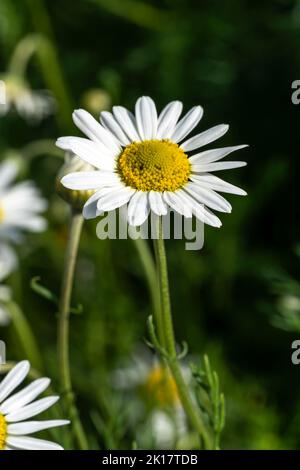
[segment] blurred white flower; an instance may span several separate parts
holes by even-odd
[[[218,125],[187,139],[188,134],[196,127],[203,115],[202,106],[195,106],[178,122],[183,107],[181,102],[175,101],[168,104],[159,115],[152,99],[148,97],[141,97],[136,101],[135,114],[120,106],[114,106],[112,113],[105,111],[100,114],[100,124],[87,111],[80,109],[73,113],[74,124],[89,138],[63,137],[58,139],[57,146],[65,150],[71,151],[96,168],[93,172],[70,173],[62,178],[62,184],[72,190],[92,190],[96,191],[85,204],[83,214],[86,219],[95,218],[103,211],[111,211],[128,203],[128,221],[130,225],[137,226],[142,225],[151,211],[157,215],[166,215],[169,208],[188,218],[194,215],[203,222],[215,227],[222,226],[220,219],[213,214],[210,209],[227,213],[231,212],[231,204],[217,192],[245,195],[245,191],[211,174],[211,172],[241,167],[247,163],[239,161],[219,162],[227,155],[246,146],[242,145],[214,149],[191,154],[196,149],[201,148],[223,136],[230,126],[224,124]]]
[[[40,215],[47,208],[47,204],[46,200],[42,198],[39,191],[33,182],[29,181],[20,182],[13,185],[12,184],[18,173],[18,166],[16,162],[12,160],[6,160],[0,164],[0,243],[8,240],[15,241],[19,241],[23,231],[39,232],[44,231],[47,225],[46,220]]]
[[[0,325],[7,325],[10,320],[9,313],[5,305],[11,299],[11,293],[8,287],[1,285],[3,281],[17,266],[17,257],[15,253],[8,244],[12,242],[19,243],[22,241],[22,237],[23,231],[40,232],[44,230],[47,224],[45,219],[40,215],[47,208],[47,202],[40,196],[40,192],[30,180],[12,185],[12,183],[16,177],[18,172],[18,166],[16,162],[12,160],[6,160],[0,164]]]
[[[293,295],[288,294],[283,296],[279,299],[279,307],[283,310],[289,310],[297,312],[300,312],[300,297]]]
[[[39,122],[55,111],[55,100],[47,90],[40,90],[36,91],[31,89],[27,81],[22,77],[10,74],[0,77],[2,84],[4,84],[2,93],[3,97],[0,104],[0,116],[6,115],[11,110],[16,110],[21,117],[32,122]]]
[[[187,434],[187,425],[186,420],[183,409],[179,407],[174,409],[173,414],[171,414],[159,409],[155,410],[151,413],[150,420],[150,424],[152,431],[156,448],[165,449],[169,449],[173,447],[177,440],[183,437]]]
[[[145,413],[149,415],[146,421],[146,429],[150,428],[151,434],[155,447],[160,449],[173,448],[177,442],[186,436],[188,432],[188,427],[186,417],[179,398],[177,388],[175,382],[167,368],[161,364],[156,358],[151,357],[145,349],[140,349],[124,367],[117,369],[113,376],[113,384],[117,389],[126,391],[134,394],[137,404],[135,408],[136,416],[131,419],[136,422],[140,421],[141,415]],[[192,376],[188,367],[182,364],[182,372],[187,383],[191,385]]]
[[[7,277],[8,277],[15,268],[17,265],[17,259],[15,254],[13,250],[7,245],[3,243],[0,243],[0,283]]]
[[[7,286],[3,285],[0,284],[0,326],[7,326],[10,322],[11,318],[10,317],[9,311],[6,307],[7,302],[11,301],[12,295],[11,289]]]
[[[33,433],[59,426],[69,424],[68,420],[26,421],[29,419],[41,413],[49,408],[57,402],[59,398],[58,396],[50,396],[33,401],[47,389],[50,383],[50,379],[46,378],[41,378],[36,380],[21,390],[16,392],[17,387],[21,384],[27,375],[30,369],[30,365],[28,361],[22,361],[17,364],[6,376],[0,383],[0,450],[64,450],[59,444],[38,438],[30,437]]]
[[[10,321],[10,316],[5,304],[11,300],[11,290],[9,287],[2,284],[3,280],[14,270],[17,265],[17,259],[15,254],[13,250],[8,246],[6,244],[0,243],[0,326],[6,326]]]

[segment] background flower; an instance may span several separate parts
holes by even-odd
[[[47,90],[32,90],[27,82],[24,78],[7,74],[0,76],[0,79],[4,85],[4,98],[3,102],[0,102],[0,116],[4,116],[11,110],[16,111],[22,118],[35,123],[40,121],[53,113],[55,108],[55,102],[53,98]]]
[[[56,403],[59,398],[58,396],[50,396],[34,401],[39,395],[47,389],[50,383],[50,379],[46,378],[41,378],[36,380],[20,391],[16,392],[17,387],[21,384],[29,372],[30,366],[29,361],[22,361],[13,368],[0,383],[0,450],[62,450],[62,447],[56,443],[29,436],[39,431],[69,424],[68,420],[28,421],[28,419],[36,416],[49,408]]]
[[[185,440],[185,448],[192,448],[195,443],[193,434],[189,429],[185,414],[181,406],[175,382],[166,368],[159,362],[157,357],[152,354],[144,347],[139,347],[134,355],[125,363],[113,372],[112,381],[114,388],[122,394],[127,403],[135,403],[129,406],[131,413],[129,420],[135,433],[135,438],[139,447],[144,448],[153,445],[158,449],[167,449],[174,448]],[[182,372],[192,392],[192,376],[187,364],[191,359],[187,357],[182,367]]]
[[[5,240],[18,241],[22,239],[22,232],[25,231],[39,232],[44,231],[47,225],[46,220],[40,215],[47,209],[47,202],[40,196],[40,192],[31,181],[25,181],[12,185],[18,173],[18,167],[16,162],[8,160],[0,164],[0,241]]]
[[[5,305],[11,298],[11,290],[9,287],[2,284],[3,280],[16,268],[17,264],[17,259],[15,254],[13,250],[8,246],[6,244],[0,243],[0,326],[4,326],[8,324],[10,320],[10,317]]]

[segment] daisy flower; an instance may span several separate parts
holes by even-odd
[[[13,160],[7,160],[0,164],[0,244],[8,240],[18,242],[21,238],[22,231],[41,232],[46,228],[46,221],[40,214],[46,209],[47,205],[45,200],[41,198],[40,193],[31,181],[25,181],[13,185],[12,183],[16,177],[18,172],[18,165]]]
[[[52,442],[29,436],[36,432],[55,427],[69,424],[68,420],[26,421],[29,419],[41,413],[49,408],[57,402],[59,398],[58,396],[50,396],[33,401],[47,389],[50,383],[50,379],[46,378],[41,378],[36,380],[21,390],[16,392],[16,390],[23,381],[29,372],[30,366],[29,361],[22,361],[17,364],[6,376],[0,383],[0,450],[62,450],[61,445]]]
[[[138,424],[142,429],[138,434],[142,440],[144,433],[146,437],[145,429],[150,428],[155,447],[160,449],[171,448],[179,441],[187,435],[189,430],[184,411],[181,404],[175,382],[170,373],[166,368],[162,366],[158,360],[151,355],[142,347],[135,356],[132,357],[128,364],[121,368],[117,369],[113,375],[113,384],[116,389],[126,391],[135,396],[136,404],[133,410],[131,420],[135,429]],[[192,377],[189,368],[182,364],[182,372],[187,383],[191,386]],[[148,445],[144,441],[142,445]],[[145,421],[145,412],[147,416]]]
[[[17,264],[17,260],[15,254],[11,248],[4,244],[0,244],[0,326],[6,326],[10,320],[10,316],[6,308],[6,303],[11,300],[11,289],[7,286],[2,284],[3,280],[14,270]]]
[[[154,101],[148,97],[141,97],[136,102],[134,115],[122,106],[113,106],[112,113],[105,111],[100,114],[100,124],[89,113],[82,109],[76,110],[73,114],[74,123],[88,138],[62,137],[57,140],[58,147],[72,152],[94,167],[96,171],[71,173],[62,178],[62,184],[69,189],[78,190],[92,190],[96,191],[85,204],[83,214],[86,219],[93,218],[105,211],[111,211],[128,203],[128,221],[130,225],[137,226],[142,225],[151,211],[159,216],[165,215],[171,209],[186,217],[195,216],[205,223],[215,227],[221,227],[221,221],[211,210],[230,213],[231,205],[218,192],[246,195],[245,191],[214,176],[211,172],[241,167],[247,163],[239,161],[219,161],[229,154],[245,147],[245,145],[196,151],[226,134],[229,126],[224,124],[218,125],[189,138],[188,134],[196,127],[203,115],[202,106],[195,106],[183,117],[179,120],[182,110],[182,103],[178,101],[170,102],[158,116]]]
[[[33,122],[38,122],[54,112],[55,108],[55,103],[54,99],[47,90],[32,90],[29,84],[23,77],[11,75],[5,75],[0,78],[2,83],[3,93],[2,91],[3,98],[0,102],[0,116],[6,115],[9,111],[14,110],[24,119]]]

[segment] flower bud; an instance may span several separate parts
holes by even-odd
[[[61,168],[56,178],[55,187],[56,185],[56,190],[60,197],[72,206],[73,209],[82,210],[83,207],[86,201],[94,194],[95,190],[74,190],[66,188],[62,185],[61,180],[67,174],[75,172],[90,171],[94,170],[93,166],[83,161],[77,156],[67,151],[66,156],[66,160],[64,164]]]
[[[95,89],[90,89],[85,92],[82,98],[82,103],[84,108],[91,112],[93,114],[98,116],[101,111],[108,110],[111,106],[111,99],[109,94],[105,90],[98,88],[93,88]]]

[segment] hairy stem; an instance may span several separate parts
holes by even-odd
[[[79,414],[76,405],[72,385],[70,368],[69,347],[70,315],[71,299],[76,261],[83,223],[83,218],[81,214],[73,212],[71,218],[69,230],[68,242],[65,257],[64,269],[59,307],[58,338],[58,357],[59,365],[60,383],[70,419],[72,423],[73,429],[78,445],[81,450],[87,450],[88,445],[84,430],[80,420]]]
[[[206,449],[212,449],[211,438],[204,423],[199,409],[192,399],[190,392],[184,380],[179,362],[177,356],[171,308],[166,254],[163,236],[162,219],[158,217],[157,237],[154,241],[159,281],[159,286],[161,298],[161,308],[162,324],[164,329],[165,347],[168,356],[167,362],[173,377],[176,383],[181,402],[190,423],[202,438]],[[155,326],[159,329],[159,324]]]
[[[6,305],[12,320],[12,323],[17,334],[20,342],[23,348],[26,355],[30,361],[33,366],[39,370],[43,370],[42,358],[34,335],[29,322],[21,309],[17,303],[10,300]]]
[[[163,324],[162,323],[162,317],[160,312],[161,306],[160,299],[158,282],[157,281],[156,268],[152,254],[146,240],[141,238],[137,238],[134,242],[137,251],[144,271],[148,286],[148,288],[151,298],[153,311],[153,315],[158,332],[159,339],[162,345],[165,345]]]

